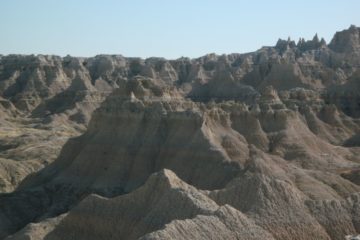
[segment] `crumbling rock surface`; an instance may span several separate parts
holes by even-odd
[[[264,47],[254,53],[223,55],[209,54],[198,59],[128,58],[117,55],[101,55],[91,58],[82,58],[46,56],[1,56],[0,62],[0,192],[0,238],[13,239],[271,239],[343,239],[348,235],[355,235],[360,232],[358,197],[360,191],[359,104],[359,28],[352,26],[347,30],[336,33],[329,46],[316,35],[311,41],[279,40],[275,47]]]

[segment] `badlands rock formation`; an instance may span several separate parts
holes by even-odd
[[[1,56],[0,64],[0,192],[0,239],[266,239],[337,239],[360,233],[360,104],[360,29],[352,25],[349,29],[337,33],[329,44],[316,36],[310,41],[279,40],[275,47],[264,47],[254,53],[223,55],[210,54],[197,59],[168,60],[160,58],[143,59],[104,55],[88,58],[44,56]]]

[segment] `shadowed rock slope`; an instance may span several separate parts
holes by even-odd
[[[41,165],[40,155],[22,156],[19,151],[26,143],[13,146],[15,140],[20,142],[18,134],[1,142],[0,163],[5,170],[0,172],[8,193],[17,185],[15,192],[0,195],[0,237],[10,239],[297,239],[342,239],[346,236],[360,232],[359,217],[359,173],[360,163],[358,138],[360,130],[358,96],[360,45],[360,29],[353,26],[336,34],[329,45],[316,36],[310,41],[301,40],[296,44],[290,40],[279,40],[275,47],[265,47],[253,53],[216,56],[212,54],[196,59],[165,60],[160,58],[140,59],[117,56],[99,56],[92,58],[61,58],[49,56],[7,56],[0,58],[3,65],[1,83],[4,116],[0,121],[4,129],[22,128],[39,141],[49,133],[51,128],[61,122],[67,130],[58,136],[72,130],[74,134],[85,133],[66,142],[60,152],[46,150],[41,156],[58,155],[55,161],[48,159],[46,164]],[[21,65],[31,63],[22,73],[14,62]],[[21,125],[11,118],[22,120]],[[58,83],[59,79],[66,79],[65,83]]]

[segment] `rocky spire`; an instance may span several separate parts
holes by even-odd
[[[325,46],[326,44],[326,42],[324,38],[321,38],[320,43],[321,46]]]
[[[287,40],[284,40],[279,38],[276,44],[275,48],[279,50],[281,51],[279,52],[283,52],[287,50],[288,48],[292,48],[296,47],[296,43],[292,40],[291,39],[289,36]]]
[[[314,36],[312,41],[314,42],[312,43],[320,43],[320,41],[317,33],[316,32],[315,36]]]
[[[326,43],[324,39],[323,38],[319,39],[318,34],[316,33],[313,38],[312,40],[306,41],[305,42],[304,38],[300,38],[299,43],[298,41],[297,47],[302,51],[307,51],[317,49],[321,47],[326,45]]]

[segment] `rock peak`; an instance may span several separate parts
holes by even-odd
[[[312,40],[307,41],[306,42],[304,38],[300,38],[298,42],[297,47],[302,51],[306,51],[318,49],[324,46],[326,46],[326,41],[322,37],[320,41],[318,34],[316,33],[313,38]]]
[[[333,38],[329,45],[329,48],[337,52],[345,52],[360,51],[360,28],[355,26],[356,25],[352,25],[347,29],[336,33]]]
[[[277,92],[272,85],[265,87],[261,93],[261,97],[260,100],[264,102],[279,102],[280,100]]]

